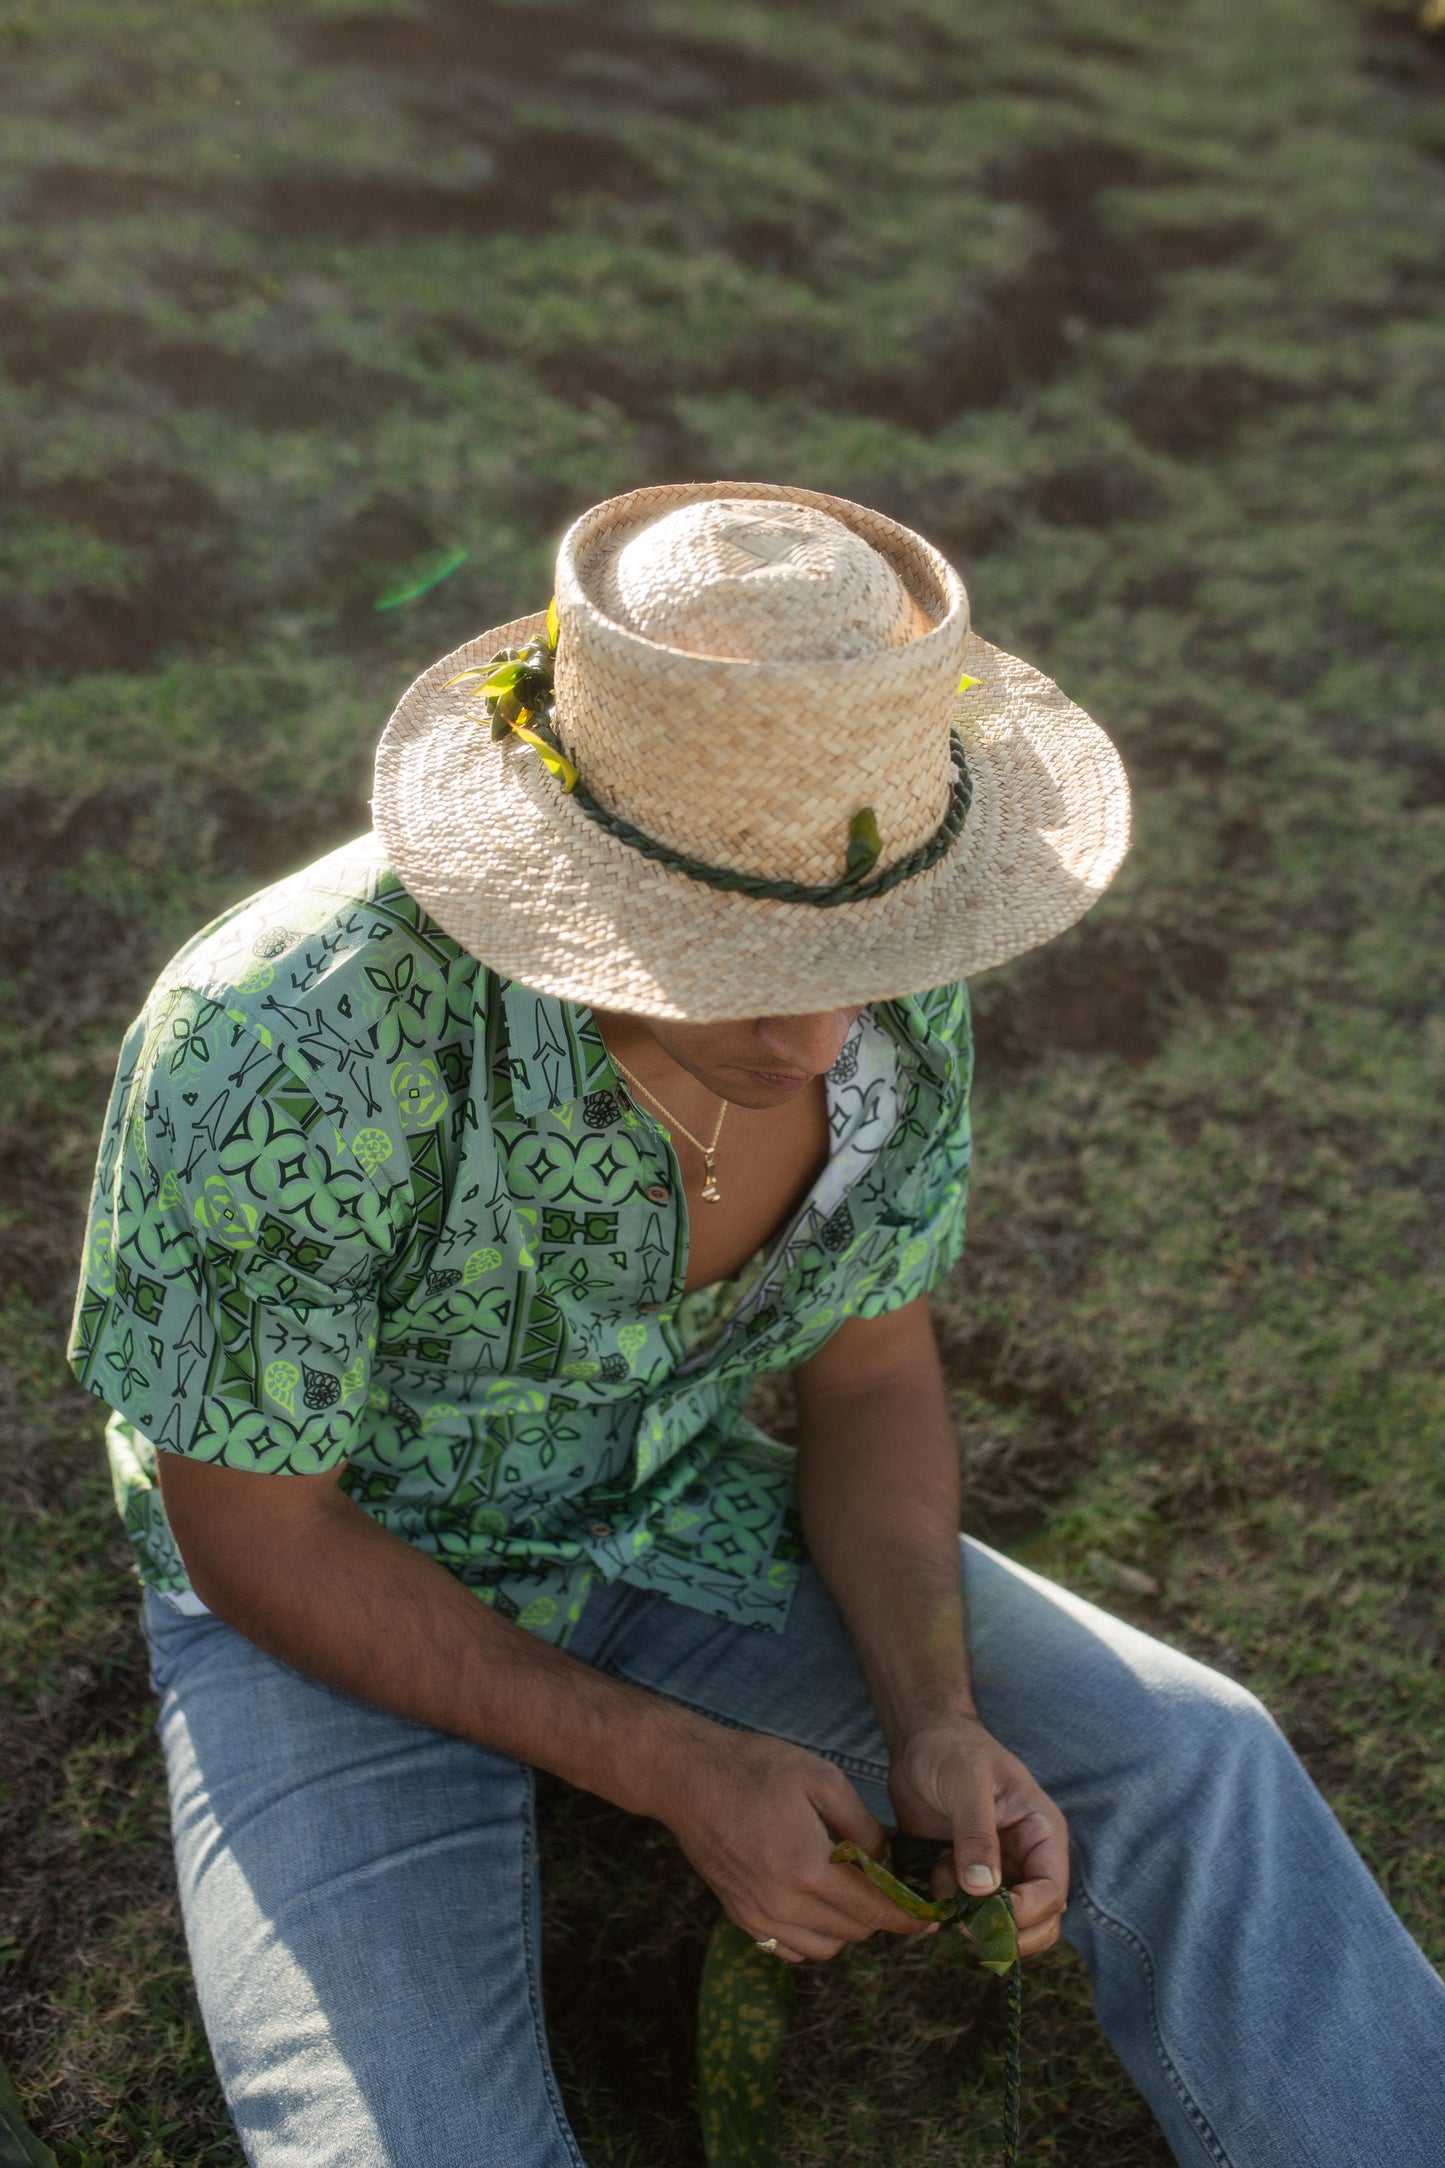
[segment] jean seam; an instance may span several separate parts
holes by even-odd
[[[1074,1879],[1076,1899],[1097,1927],[1127,1948],[1137,1961],[1145,1984],[1150,2038],[1159,2067],[1176,2100],[1216,2168],[1235,2168],[1234,2162],[1176,2066],[1164,2042],[1159,2016],[1156,1972],[1149,1948],[1137,1931],[1105,1911],[1091,1895],[1076,1870]]]
[[[522,1824],[521,1867],[521,1912],[525,1969],[529,2007],[546,2091],[558,2132],[573,2168],[586,2168],[586,2163],[576,2145],[552,2063],[540,1985],[540,1959],[535,1930],[537,1871],[535,1812],[535,1788],[529,1772]]]
[[[792,1737],[765,1725],[747,1724],[691,1698],[661,1687],[650,1687],[643,1690],[656,1692],[673,1704],[726,1727],[740,1731],[757,1731],[818,1755],[848,1773],[885,1785],[889,1774],[888,1766]],[[634,1685],[641,1683],[610,1661],[591,1661],[591,1667],[610,1676]]]

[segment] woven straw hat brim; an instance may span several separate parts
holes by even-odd
[[[967,749],[974,797],[961,834],[938,864],[881,896],[830,907],[762,900],[719,890],[639,854],[582,812],[524,744],[492,741],[480,705],[447,680],[542,631],[542,613],[490,630],[432,665],[402,697],[377,752],[374,825],[402,884],[457,942],[502,975],[564,1000],[666,1019],[706,1022],[859,1006],[972,976],[1052,938],[1082,917],[1110,882],[1129,844],[1129,787],[1109,738],[1039,670],[970,634],[965,666],[978,685],[959,697],[957,723]]]

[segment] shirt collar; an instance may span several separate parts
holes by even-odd
[[[589,1008],[559,1000],[511,979],[498,981],[508,1034],[508,1057],[514,1107],[519,1115],[529,1116],[570,1103],[603,1086],[611,1075],[607,1054]]]

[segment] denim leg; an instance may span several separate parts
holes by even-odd
[[[206,2028],[228,2104],[252,2168],[582,2168],[548,2059],[541,2011],[531,1773],[513,1761],[338,1694],[271,1658],[212,1616],[188,1618],[149,1596],[147,1620],[169,1777],[176,1858],[187,1936]]]
[[[1100,2020],[1184,2168],[1440,2168],[1445,2156],[1445,1988],[1403,1928],[1262,1704],[1229,1680],[969,1540],[962,1563],[976,1688],[984,1720],[1029,1766],[1070,1820],[1074,1882],[1064,1931],[1090,1968]],[[827,1754],[851,1774],[873,1810],[889,1820],[883,1745],[843,1625],[816,1576],[806,1573],[783,1635],[721,1625],[652,1596],[612,1588],[590,1603],[582,1623],[592,1661],[725,1721],[772,1732]]]

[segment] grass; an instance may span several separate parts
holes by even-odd
[[[217,0],[180,10],[149,0],[4,0],[0,28],[9,110],[0,176],[0,981],[2,1301],[0,1667],[6,1699],[0,2038],[29,2113],[66,2168],[236,2164],[186,1978],[140,1650],[91,1407],[68,1385],[60,1355],[82,1201],[116,1038],[166,955],[204,916],[363,824],[370,750],[394,696],[438,652],[545,599],[557,533],[595,497],[651,479],[778,474],[885,505],[956,556],[985,634],[1038,660],[1117,735],[1136,785],[1137,842],[1117,889],[1076,933],[980,983],[979,1170],[969,1257],[939,1306],[976,1529],[1262,1690],[1433,1961],[1445,1959],[1445,1704],[1440,1693],[1442,1028],[1430,972],[1443,929],[1445,583],[1439,439],[1445,53],[1401,12],[1323,0],[1143,0],[1124,17],[1089,0],[939,0],[454,8],[439,0]],[[578,2132],[598,2168],[695,2159],[689,2017],[710,1905],[666,1838],[548,1784],[543,1799],[552,2030]],[[866,1950],[812,1975],[784,2081],[789,2162],[989,2159],[997,2149],[996,2012],[943,1952]],[[1035,1975],[1026,2134],[1036,2157],[1128,2168],[1167,2157],[1094,2024],[1080,1968],[1065,1957]],[[382,613],[376,598],[463,549],[466,561],[426,594]]]

